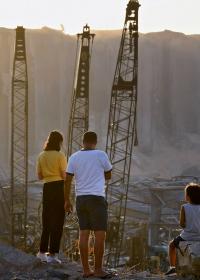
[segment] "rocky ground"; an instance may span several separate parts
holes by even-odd
[[[14,249],[10,246],[0,243],[0,279],[5,280],[9,279],[10,280],[30,280],[35,279],[42,280],[47,279],[51,280],[62,279],[66,279],[73,280],[81,278],[81,268],[78,264],[74,263],[67,263],[66,261],[61,265],[55,265],[42,264],[35,256],[29,255],[25,253],[18,250]]]
[[[82,270],[80,265],[72,262],[68,262],[64,259],[62,265],[43,264],[34,256],[25,253],[3,243],[0,243],[0,280],[35,280],[33,279],[41,280],[57,280],[61,279],[75,280],[82,279]],[[160,275],[150,275],[146,272],[135,273],[133,274],[129,272],[125,273],[126,272],[120,273],[119,271],[118,276],[114,276],[113,279],[131,279],[129,280],[155,279],[157,280],[164,279],[164,276]],[[177,277],[173,278],[171,277],[170,279],[181,279]],[[89,278],[93,280],[98,278]]]

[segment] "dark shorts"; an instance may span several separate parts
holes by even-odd
[[[107,209],[107,202],[104,197],[92,195],[85,195],[83,196],[77,196],[76,201],[76,209],[79,222],[80,231],[81,230],[104,231],[108,230],[107,229],[107,222],[108,218]]]
[[[176,237],[175,237],[172,242],[173,242],[173,243],[176,248],[179,248],[179,244],[181,241],[185,241],[180,235]]]

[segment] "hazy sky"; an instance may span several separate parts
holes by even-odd
[[[82,26],[87,23],[94,29],[121,29],[124,21],[125,10],[128,0],[0,0],[0,26],[5,27],[13,27],[20,25],[31,28],[38,28],[43,26],[47,26],[60,29],[60,24],[63,24],[66,33],[76,33],[82,30]],[[140,32],[145,32],[158,31],[166,29],[182,32],[189,34],[200,34],[200,17],[199,13],[200,9],[200,0],[140,0],[141,5],[139,19],[140,17]]]

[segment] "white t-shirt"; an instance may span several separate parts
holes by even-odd
[[[75,184],[76,196],[85,195],[90,195],[105,196],[105,181],[104,172],[108,172],[108,171],[112,170],[112,166],[109,160],[107,155],[104,151],[96,150],[81,150],[71,155],[69,159],[67,169],[67,173],[75,176]]]

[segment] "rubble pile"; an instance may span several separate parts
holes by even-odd
[[[35,256],[27,254],[6,244],[0,243],[0,279],[5,280],[9,279],[16,280],[30,280],[38,279],[42,280],[47,279],[51,280],[62,279],[66,279],[73,280],[81,278],[81,266],[76,263],[69,263],[63,259],[63,265],[49,264],[42,264]]]
[[[35,256],[27,254],[21,251],[3,243],[0,243],[0,280],[36,280],[34,279],[42,280],[56,280],[60,279],[65,280],[65,279],[72,280],[77,280],[82,279],[82,272],[81,265],[77,263],[73,262],[68,262],[65,258],[61,256],[63,263],[61,264],[42,264]],[[147,271],[139,272],[135,272],[133,269],[124,268],[118,271],[118,275],[113,277],[112,279],[115,280],[119,279],[123,280],[127,279],[134,280],[151,279],[160,280],[166,278],[162,275],[152,275]],[[174,277],[170,279],[182,280],[182,278]],[[190,277],[188,278],[183,278],[186,280],[193,279]],[[93,280],[98,278],[89,278]]]

